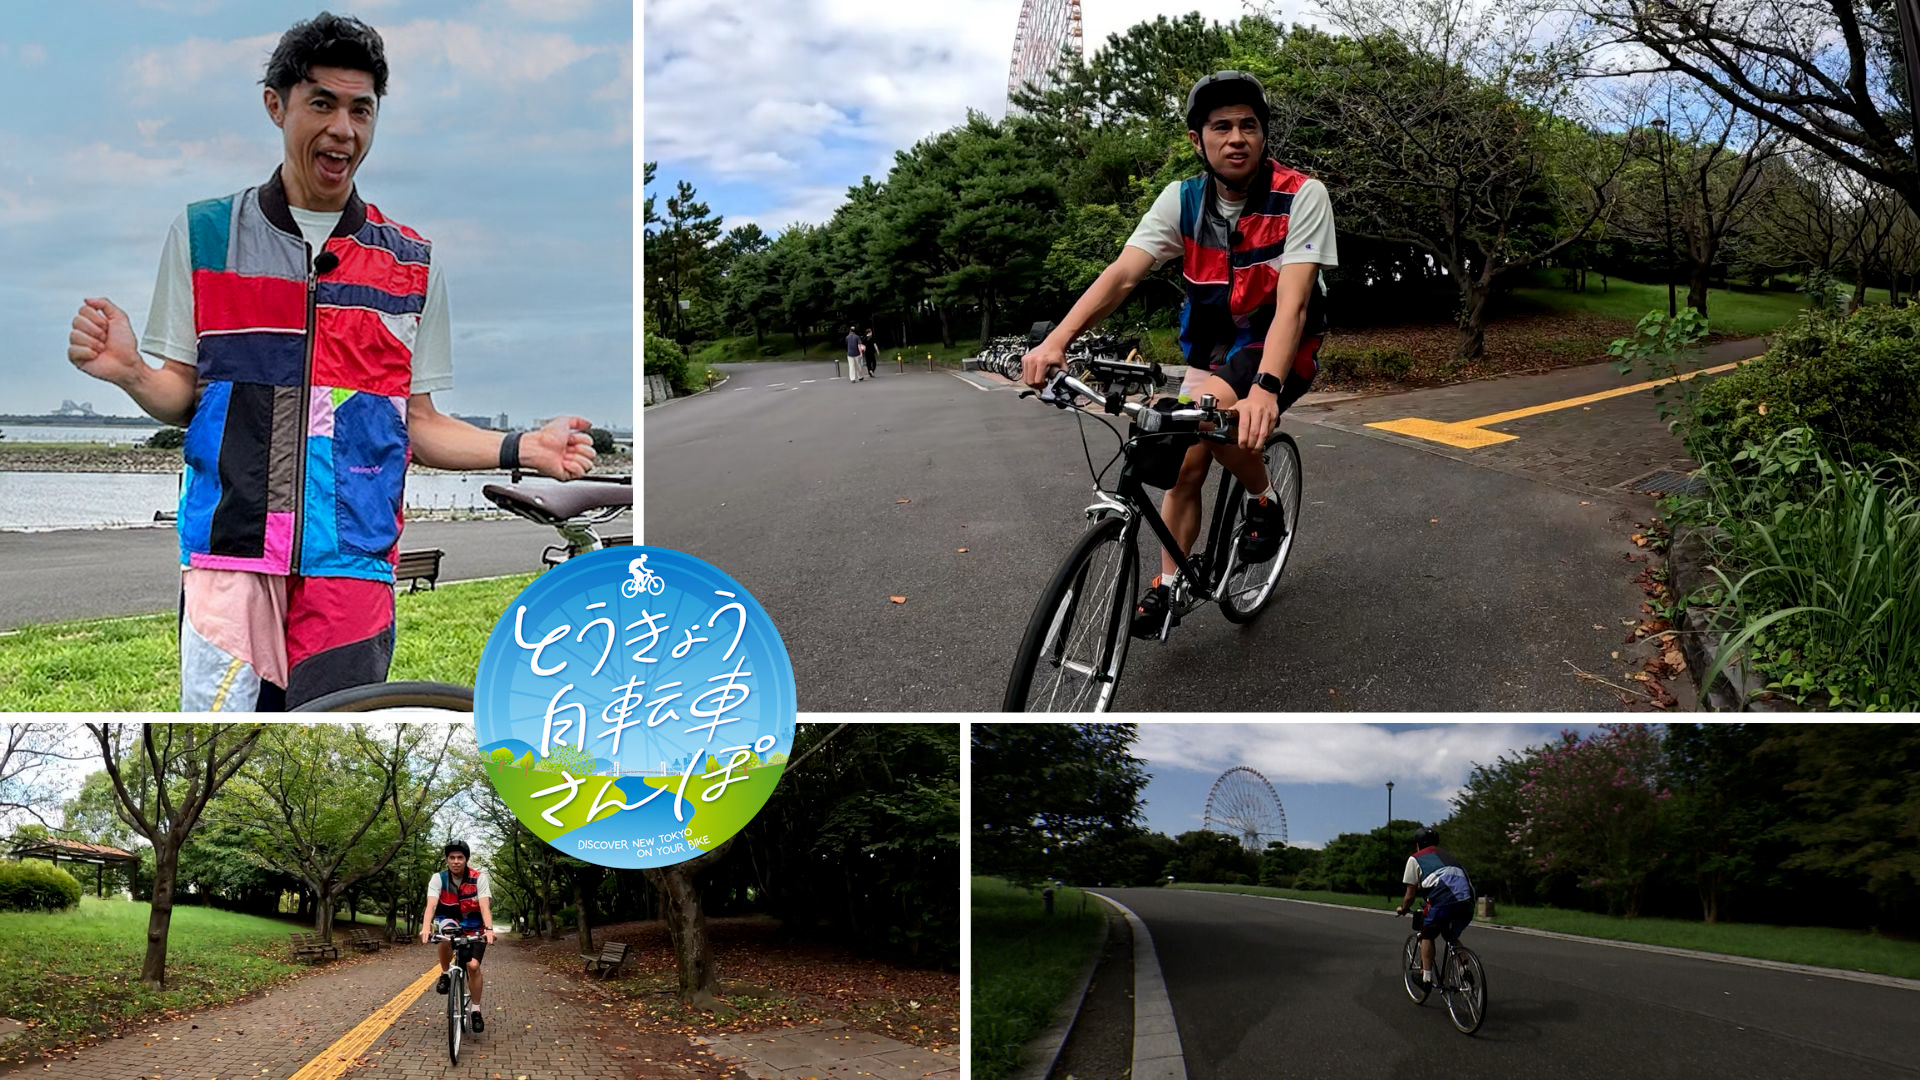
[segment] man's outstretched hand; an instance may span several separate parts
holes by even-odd
[[[557,417],[539,430],[524,433],[519,444],[519,455],[523,467],[559,481],[578,479],[589,472],[597,458],[589,431],[590,425],[586,419],[575,416]]]

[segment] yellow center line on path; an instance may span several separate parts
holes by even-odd
[[[289,1080],[334,1080],[349,1071],[380,1035],[396,1021],[437,979],[443,970],[435,966],[323,1051],[294,1074]]]
[[[1369,423],[1368,427],[1464,449],[1477,449],[1516,439],[1515,435],[1488,430],[1492,426],[1546,413],[1580,406],[1702,376],[1727,372],[1760,357],[1755,356],[1734,362],[1670,377],[1534,406],[1527,407],[1456,422],[1446,422],[1410,417],[1389,421]]]

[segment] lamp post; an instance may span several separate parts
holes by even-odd
[[[1661,173],[1666,262],[1664,275],[1667,279],[1669,298],[1669,319],[1675,318],[1677,311],[1675,285],[1673,280],[1674,258],[1668,172],[1668,121],[1662,117],[1651,120],[1651,124],[1660,134],[1661,156]]]
[[[1393,781],[1387,781],[1385,785],[1387,794],[1387,825],[1389,842],[1391,842],[1391,805],[1392,791],[1395,785]]]

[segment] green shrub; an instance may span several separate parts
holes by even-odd
[[[1415,363],[1415,357],[1406,350],[1381,347],[1375,347],[1364,350],[1362,362],[1365,370],[1376,377],[1391,379],[1403,378],[1412,371]]]
[[[1746,444],[1769,445],[1790,428],[1806,428],[1833,453],[1866,464],[1894,456],[1920,459],[1920,307],[1894,308],[1880,305],[1864,308],[1852,318],[1809,312],[1780,330],[1765,357],[1708,385],[1699,395],[1694,428],[1713,455],[1731,459]]]
[[[0,862],[0,910],[37,911],[57,911],[72,907],[79,903],[82,892],[80,883],[66,870],[44,862],[30,860],[17,862]]]
[[[175,427],[166,427],[155,433],[146,440],[144,444],[147,448],[160,449],[178,449],[183,447],[186,433],[184,429]]]
[[[1715,679],[1719,665],[1740,655],[1780,693],[1801,703],[1830,708],[1910,710],[1920,706],[1920,471],[1903,458],[1891,458],[1869,465],[1845,461],[1828,454],[1805,429],[1795,428],[1729,462],[1701,470],[1709,485],[1707,495],[1671,503],[1681,520],[1712,526],[1710,546],[1719,583],[1712,620],[1724,643],[1703,684]]]
[[[1416,362],[1415,356],[1405,350],[1386,347],[1370,347],[1359,351],[1323,350],[1316,356],[1321,374],[1330,380],[1343,381],[1358,379],[1375,379],[1398,380],[1404,378],[1412,372]]]
[[[672,340],[649,330],[645,335],[643,349],[643,370],[645,374],[663,376],[678,392],[702,388],[688,384],[689,374],[689,363],[687,353]]]

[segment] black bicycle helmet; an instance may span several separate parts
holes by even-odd
[[[1199,131],[1212,111],[1223,106],[1246,105],[1252,108],[1261,125],[1263,136],[1270,130],[1270,111],[1263,85],[1253,76],[1242,71],[1226,70],[1203,77],[1194,86],[1187,97],[1186,116],[1188,131]]]
[[[445,846],[443,854],[449,855],[457,851],[470,859],[471,857],[471,851],[467,843],[463,840],[456,839],[448,842]]]
[[[1437,846],[1440,839],[1439,834],[1435,828],[1428,826],[1422,828],[1415,834],[1416,849],[1423,849]]]

